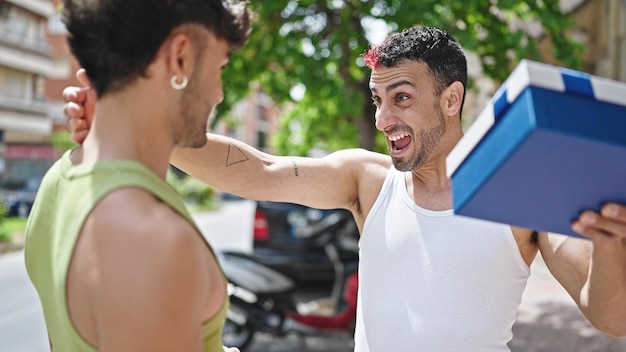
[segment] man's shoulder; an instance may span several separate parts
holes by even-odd
[[[382,153],[375,152],[361,148],[355,148],[351,149],[345,149],[334,153],[329,156],[340,161],[342,165],[357,169],[361,171],[360,175],[363,175],[364,171],[373,172],[379,175],[386,175],[392,165],[392,161],[390,156]],[[373,175],[369,173],[365,176],[368,178]]]
[[[388,155],[369,150],[362,148],[352,148],[348,149],[344,149],[333,153],[335,155],[339,155],[344,158],[350,159],[356,161],[366,161],[372,163],[384,165],[391,166],[391,157]]]
[[[139,240],[144,239],[156,243],[182,239],[178,234],[190,234],[197,235],[195,228],[188,220],[165,203],[156,198],[153,194],[143,189],[135,188],[123,188],[114,191],[103,198],[94,208],[87,219],[85,230],[104,236],[110,237],[114,234],[121,234],[128,239],[135,238]]]

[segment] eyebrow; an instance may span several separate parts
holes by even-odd
[[[385,91],[388,92],[400,86],[404,85],[408,85],[414,88],[415,88],[415,84],[407,80],[400,80],[402,81],[398,81],[391,84],[386,87]],[[370,90],[374,92],[377,92],[376,88],[372,86],[370,86]]]

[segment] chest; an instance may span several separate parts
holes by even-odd
[[[378,262],[378,265],[410,268],[421,271],[425,275],[449,272],[465,272],[469,267],[477,270],[511,264],[511,258],[515,259],[517,249],[515,240],[508,226],[453,215],[445,216],[429,216],[402,204],[391,203],[381,212],[374,215],[362,236],[360,245],[362,261]]]

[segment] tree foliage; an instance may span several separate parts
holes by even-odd
[[[52,144],[55,149],[61,152],[64,152],[77,146],[78,144],[71,139],[71,132],[64,130],[60,130],[52,133]]]
[[[388,32],[396,32],[414,25],[434,26],[447,30],[456,37],[464,48],[479,55],[483,73],[499,82],[507,77],[511,69],[523,58],[539,60],[536,35],[542,33],[555,43],[555,57],[565,65],[576,68],[581,64],[581,46],[568,39],[566,31],[574,21],[560,12],[559,0],[428,0],[412,1],[390,0],[280,0],[265,1],[252,0],[251,7],[257,15],[247,46],[235,52],[224,73],[226,99],[218,110],[218,118],[226,115],[234,103],[249,93],[251,81],[258,82],[264,91],[278,104],[288,104],[293,107],[282,119],[282,128],[275,141],[278,153],[305,154],[310,148],[319,148],[330,151],[357,146],[377,150],[375,141],[374,112],[368,87],[369,69],[362,64],[361,56],[371,44],[365,34],[375,20],[384,21]],[[295,86],[306,87],[306,92],[300,101],[294,101],[290,93]]]

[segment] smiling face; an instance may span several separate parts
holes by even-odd
[[[380,67],[373,70],[370,79],[370,87],[373,101],[376,107],[376,128],[385,134],[389,151],[396,169],[403,171],[412,171],[424,165],[432,156],[446,132],[446,120],[441,108],[440,95],[436,95],[436,82],[425,63],[416,61],[406,60],[395,67]]]

